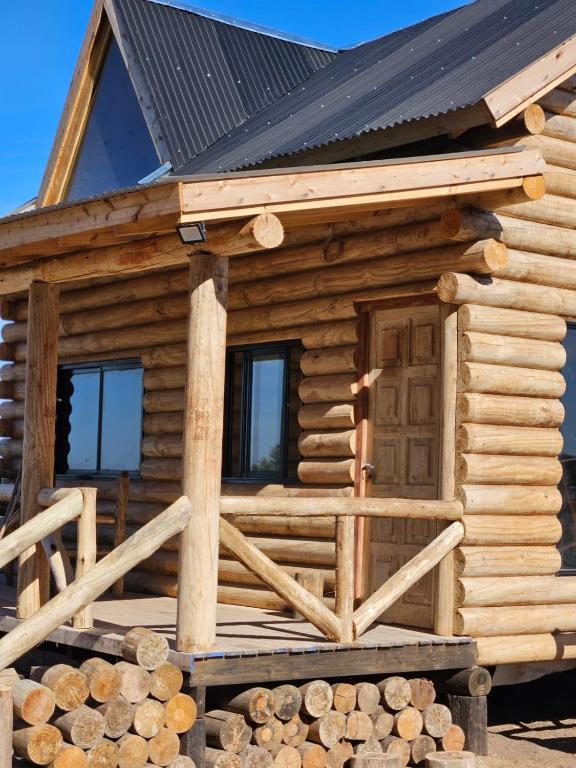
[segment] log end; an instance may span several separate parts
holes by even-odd
[[[504,269],[508,263],[508,250],[505,244],[490,237],[486,242],[484,250],[484,255],[487,265],[492,272]],[[526,183],[536,177],[530,177],[530,179],[525,179]]]
[[[284,242],[284,228],[279,218],[273,214],[269,213],[262,213],[257,216],[248,223],[242,232],[246,233],[250,232],[257,244],[264,249],[273,249],[279,247]]]
[[[546,190],[545,175],[538,175],[536,176],[524,177],[522,185],[523,191],[529,201],[534,201],[538,200],[544,196]]]
[[[458,277],[456,273],[451,272],[447,273],[444,273],[440,278],[437,285],[437,294],[440,300],[446,303],[453,303],[456,298],[458,290]]]
[[[546,116],[542,107],[537,104],[530,105],[524,110],[523,117],[524,124],[529,133],[536,135],[542,133],[545,127],[546,121]]]
[[[457,238],[462,226],[462,213],[461,209],[455,208],[451,208],[443,213],[441,217],[440,229],[442,237],[449,239]]]

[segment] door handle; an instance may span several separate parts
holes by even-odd
[[[366,479],[371,480],[373,479],[374,475],[375,468],[373,464],[369,463],[367,463],[363,465],[362,469],[365,474]]]

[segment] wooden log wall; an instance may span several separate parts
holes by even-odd
[[[410,209],[393,209],[352,222],[342,222],[309,231],[309,244],[230,259],[229,345],[297,339],[302,343],[300,384],[297,388],[298,418],[301,434],[295,450],[300,489],[275,486],[230,485],[223,492],[234,494],[352,495],[354,477],[358,346],[355,302],[431,291],[442,270],[471,268],[485,274],[501,258],[498,248],[448,242],[440,230],[446,204]],[[144,409],[141,478],[130,482],[127,516],[127,536],[179,496],[184,391],[187,271],[181,268],[130,278],[62,286],[59,350],[60,362],[82,362],[140,357],[144,368]],[[306,570],[323,575],[326,600],[334,601],[334,519],[261,518],[232,520],[255,544],[292,574]],[[7,438],[0,447],[5,461],[15,466],[21,456],[26,353],[27,311],[25,297],[15,296],[1,306],[6,323],[3,330],[1,385],[6,402],[0,404],[0,430]],[[223,602],[279,609],[286,604],[222,549],[221,555],[219,599]],[[155,594],[176,594],[177,542],[173,540],[125,580],[126,589],[144,588]],[[116,483],[98,479],[99,545],[102,553],[113,544]],[[414,259],[415,252],[422,252],[423,259]]]
[[[561,425],[565,415],[561,400],[566,384],[560,372],[566,357],[561,343],[566,331],[565,318],[576,317],[576,284],[574,277],[576,250],[576,91],[556,88],[539,102],[543,110],[536,121],[516,122],[517,134],[502,138],[498,132],[481,132],[479,146],[494,146],[511,143],[540,148],[548,164],[545,195],[537,201],[511,205],[496,205],[490,214],[476,210],[452,211],[444,216],[445,232],[453,239],[492,236],[508,246],[508,264],[484,285],[464,275],[445,275],[441,280],[441,298],[458,303],[459,344],[457,454],[457,491],[464,504],[466,535],[455,554],[456,580],[455,632],[478,638],[479,664],[575,658],[574,635],[554,633],[575,631],[576,578],[557,576],[562,561],[559,552],[561,495],[557,487],[562,471],[558,456],[562,451]]]

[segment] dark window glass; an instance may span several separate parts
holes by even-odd
[[[299,359],[302,349],[294,344],[275,347],[250,347],[232,350],[228,353],[227,366],[227,404],[224,473],[228,479],[285,481],[296,478],[297,460],[297,443],[300,430],[297,422],[298,402],[297,390],[300,379]]]
[[[134,185],[158,167],[160,163],[138,101],[117,43],[113,38],[109,46],[96,88],[86,126],[66,195],[68,201],[77,200]]]
[[[562,372],[566,380],[566,392],[562,400],[565,410],[565,418],[561,428],[564,442],[563,449],[560,459],[563,467],[563,475],[560,487],[562,494],[563,504],[560,516],[562,527],[562,537],[558,546],[561,553],[563,570],[576,570],[576,325],[569,325],[564,344],[567,355],[566,364]]]
[[[142,421],[143,370],[139,365],[131,362],[63,367],[59,370],[57,414],[56,469],[57,473],[86,474],[116,474],[122,471],[137,472],[140,464]]]

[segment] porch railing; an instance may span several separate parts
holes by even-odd
[[[31,616],[20,623],[0,640],[0,670],[10,666],[17,659],[43,641],[57,628],[71,619],[76,628],[89,628],[93,626],[92,603],[131,569],[156,552],[167,540],[181,532],[189,523],[191,508],[189,499],[183,496],[96,563],[96,489],[46,489],[40,492],[38,499],[40,505],[49,508],[38,514],[15,531],[0,541],[0,568],[75,520],[79,521],[75,580],[70,583],[62,583],[57,558],[51,564],[53,573],[58,572],[59,592]]]
[[[391,498],[317,498],[233,497],[229,496],[221,498],[220,542],[231,554],[319,630],[329,640],[348,643],[361,636],[379,617],[417,582],[451,553],[465,535],[462,522],[463,508],[459,500],[422,500]],[[225,518],[232,515],[239,516],[336,517],[336,598],[335,611],[331,611],[320,598],[312,594],[262,552]],[[405,564],[360,605],[355,608],[354,531],[355,517],[421,519],[451,521],[450,525],[412,559]]]

